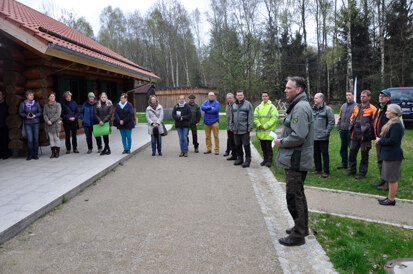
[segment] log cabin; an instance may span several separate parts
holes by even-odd
[[[118,102],[121,92],[131,91],[138,86],[157,82],[160,78],[150,71],[125,58],[64,24],[52,18],[14,0],[0,0],[0,90],[5,92],[9,112],[6,122],[9,129],[10,140],[8,147],[12,150],[23,150],[25,145],[21,138],[21,130],[22,122],[18,114],[18,105],[25,99],[24,94],[27,89],[35,90],[35,98],[43,108],[50,92],[55,92],[59,101],[63,101],[62,94],[68,90],[73,94],[72,98],[80,105],[86,100],[87,92],[106,92],[112,101]],[[44,132],[44,124],[41,124],[41,129],[39,143],[44,146],[49,144]],[[129,98],[134,106],[133,91]],[[64,133],[63,128],[61,138]]]

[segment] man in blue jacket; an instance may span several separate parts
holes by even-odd
[[[204,125],[206,137],[207,152],[206,150],[203,154],[210,154],[212,151],[211,130],[213,131],[215,146],[215,155],[219,155],[219,113],[220,103],[215,100],[215,95],[213,91],[208,94],[208,99],[202,104],[201,108],[204,113]]]

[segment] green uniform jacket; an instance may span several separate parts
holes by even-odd
[[[284,169],[289,169],[299,171],[307,171],[312,169],[313,165],[313,153],[314,133],[313,116],[311,107],[307,99],[305,92],[302,92],[292,99],[288,108],[281,137],[281,144],[278,150],[276,160],[276,165]]]
[[[254,111],[252,104],[248,101],[244,99],[244,100],[240,102],[237,101],[236,100],[232,106],[232,114],[230,118],[230,130],[233,130],[234,134],[236,134],[240,135],[248,133],[248,130],[252,130],[253,129]]]
[[[328,140],[331,132],[335,124],[335,120],[333,110],[323,102],[321,106],[319,107],[318,108],[315,104],[313,107],[312,112],[313,110],[314,128],[314,140],[318,141],[323,140]]]
[[[191,109],[192,116],[191,117],[190,126],[195,125],[200,122],[201,116],[201,110],[199,105],[195,103],[193,104],[188,103],[188,104]]]
[[[263,102],[255,108],[254,115],[254,123],[256,127],[256,135],[259,140],[273,140],[273,137],[269,136],[271,131],[275,131],[277,123],[278,117],[278,111],[276,107],[272,103],[269,99],[265,105]],[[264,129],[260,129],[261,124]]]

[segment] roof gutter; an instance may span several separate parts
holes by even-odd
[[[102,51],[98,50],[79,42],[62,35],[53,31],[47,29],[43,27],[38,27],[39,31],[40,31],[58,38],[60,39],[79,46],[81,47],[97,53],[116,60],[120,62],[125,63],[132,66],[146,71],[151,72],[153,72],[140,66],[132,62],[128,62],[119,58],[113,56]]]
[[[90,56],[83,53],[79,52],[66,48],[62,46],[51,43],[49,43],[48,46],[53,49],[67,53],[73,55],[90,60],[96,62],[116,68],[133,74],[142,76],[146,78],[151,82],[152,82],[152,76],[147,75],[143,73],[138,72],[112,63],[107,61],[106,61]]]

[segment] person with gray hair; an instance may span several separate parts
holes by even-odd
[[[398,187],[398,182],[401,178],[401,163],[404,158],[403,151],[400,144],[404,134],[404,128],[401,122],[402,111],[399,105],[391,104],[387,106],[386,116],[390,120],[381,129],[380,136],[376,137],[375,143],[381,145],[381,157],[383,161],[382,166],[381,179],[389,182],[389,192],[387,197],[383,199],[378,199],[379,205],[392,206],[396,205],[395,197]]]
[[[333,111],[330,107],[326,105],[325,100],[325,96],[321,93],[317,93],[314,97],[314,105],[312,110],[313,114],[314,124],[314,155],[315,171],[312,173],[316,175],[322,174],[321,178],[329,178],[329,141],[330,133],[333,128],[335,124],[335,120]],[[323,166],[321,160],[321,155],[323,159],[324,169],[323,173],[322,170]]]
[[[237,158],[236,150],[235,145],[234,136],[233,132],[229,129],[230,120],[232,113],[232,107],[234,103],[235,98],[233,93],[227,93],[226,98],[227,102],[226,107],[226,112],[227,132],[227,148],[223,156],[225,157],[231,154],[231,157],[228,157],[227,160],[236,160]]]
[[[215,155],[219,155],[219,112],[220,104],[215,98],[214,92],[208,92],[208,99],[202,104],[201,108],[204,113],[204,126],[205,130],[206,140],[207,151],[204,152],[204,154],[210,154],[212,151],[211,130],[213,132],[215,145]]]

